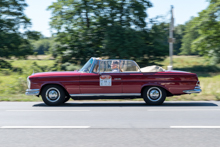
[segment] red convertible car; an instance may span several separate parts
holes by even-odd
[[[196,74],[187,72],[179,71],[167,71],[162,68],[158,66],[149,66],[144,68],[140,68],[135,61],[131,60],[123,60],[119,59],[109,60],[104,60],[97,58],[92,57],[79,71],[53,72],[49,72],[37,73],[33,74],[27,78],[28,84],[28,88],[26,91],[26,95],[32,95],[41,96],[45,104],[52,106],[61,104],[66,102],[71,98],[75,100],[84,99],[95,99],[118,98],[135,98],[142,97],[147,104],[152,105],[158,105],[163,103],[166,97],[176,95],[196,93],[201,93],[200,83]]]

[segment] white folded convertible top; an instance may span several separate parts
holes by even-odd
[[[154,66],[147,66],[143,68],[140,69],[142,73],[143,72],[159,72],[164,71],[166,70],[161,67],[156,65],[152,65]]]

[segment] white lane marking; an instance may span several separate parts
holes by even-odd
[[[190,128],[220,128],[220,126],[170,126],[170,128],[187,128],[185,129]]]
[[[149,109],[146,111],[220,111],[220,109]]]
[[[1,126],[0,128],[5,129],[67,129],[71,128],[78,129],[90,128],[90,126]]]
[[[13,112],[11,111],[16,112],[25,112],[23,111],[27,112],[30,111],[35,112],[33,111],[39,112],[37,111],[41,112],[40,111],[46,112],[45,111],[51,112],[56,111],[91,111],[89,110],[5,110],[8,111]]]

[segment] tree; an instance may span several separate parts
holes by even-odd
[[[199,17],[194,21],[198,22],[194,24],[194,28],[198,28],[199,34],[200,34],[198,38],[197,39],[193,41],[193,45],[192,46],[195,51],[199,52],[199,54],[207,56],[213,59],[213,63],[220,63],[220,34],[220,16],[220,0],[210,0],[210,4],[207,9],[206,9],[199,13]]]
[[[0,57],[8,57],[13,56],[20,57],[24,57],[29,54],[32,54],[31,46],[30,42],[26,39],[24,39],[24,35],[19,32],[19,30],[22,26],[24,29],[31,25],[30,20],[23,14],[24,8],[28,5],[23,1],[25,0],[1,0],[0,3]]]
[[[35,31],[31,31],[29,30],[25,32],[24,35],[27,39],[32,40],[37,40],[45,38],[41,33],[42,32]]]
[[[193,41],[199,37],[199,34],[198,27],[195,27],[195,23],[197,23],[197,17],[192,17],[190,21],[188,21],[185,25],[184,35],[182,39],[182,44],[181,49],[180,47],[181,53],[179,54],[186,55],[198,55],[198,52],[197,51],[192,49],[192,47]]]
[[[52,10],[52,16],[50,24],[52,28],[56,30],[57,40],[56,50],[58,54],[57,58],[59,63],[71,62],[76,63],[80,63],[82,64],[92,56],[103,56],[111,58],[118,58],[135,59],[140,63],[145,62],[145,65],[152,63],[157,60],[161,60],[167,53],[164,52],[167,46],[167,37],[163,34],[167,31],[164,31],[165,24],[154,24],[151,30],[147,28],[147,24],[145,20],[147,16],[146,10],[153,5],[147,0],[100,0],[84,0],[80,1],[72,0],[59,0],[47,9]]]
[[[36,41],[34,40],[30,41],[33,43],[31,43],[33,46],[33,50],[35,53],[36,51],[38,55],[43,55],[47,53],[52,45],[54,43],[53,38],[42,38],[44,39],[40,39]],[[51,53],[52,55],[52,52]]]
[[[174,34],[175,42],[174,43],[173,54],[176,55],[180,54],[181,50],[180,50],[182,46],[182,40],[185,33],[185,25],[177,25],[174,30]]]

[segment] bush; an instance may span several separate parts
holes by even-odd
[[[61,70],[68,71],[73,71],[79,69],[79,66],[76,66],[71,63],[67,62],[65,62],[65,63],[61,65]]]
[[[8,62],[4,60],[0,59],[0,68],[9,69],[13,68],[12,67],[12,65]]]

